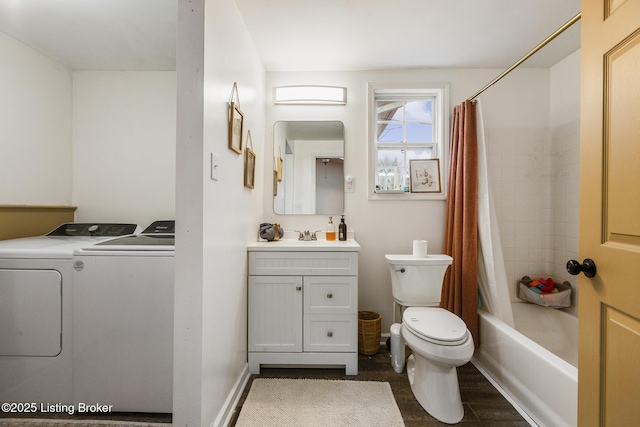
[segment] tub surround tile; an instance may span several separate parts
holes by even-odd
[[[579,155],[580,123],[578,119],[549,129],[485,129],[490,176],[490,185],[500,226],[500,233],[504,252],[508,284],[514,286],[523,275],[545,275],[560,280],[566,280],[575,285],[577,280],[566,273],[565,264],[568,259],[576,259],[578,242],[579,188]],[[512,293],[512,300],[518,299]],[[524,224],[530,224],[527,230]]]

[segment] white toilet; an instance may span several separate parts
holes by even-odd
[[[473,339],[463,320],[454,314],[439,307],[444,276],[447,268],[452,262],[452,257],[445,255],[428,255],[424,257],[416,257],[412,255],[384,255],[390,267],[392,283],[392,293],[395,302],[406,308],[403,313],[400,334],[397,323],[391,326],[391,347],[396,350],[392,362],[394,369],[398,372],[402,371],[404,360],[404,343],[410,347],[413,353],[407,361],[407,373],[412,390],[417,400],[428,413],[441,422],[453,424],[462,420],[464,412],[460,396],[456,367],[467,363],[472,357],[474,350]]]

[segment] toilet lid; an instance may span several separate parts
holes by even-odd
[[[456,345],[465,341],[467,336],[468,331],[466,325],[462,319],[445,309],[432,307],[410,307],[405,310],[403,314],[403,323],[411,332],[422,337],[426,340],[447,345]]]

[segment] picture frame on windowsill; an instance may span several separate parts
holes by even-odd
[[[441,193],[442,191],[440,179],[440,166],[439,159],[415,159],[410,161],[410,193]]]

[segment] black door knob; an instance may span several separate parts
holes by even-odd
[[[577,275],[581,272],[583,272],[587,278],[593,278],[596,274],[596,267],[595,263],[592,259],[586,258],[581,265],[577,260],[571,260],[567,262],[566,267],[567,271],[572,275]]]

